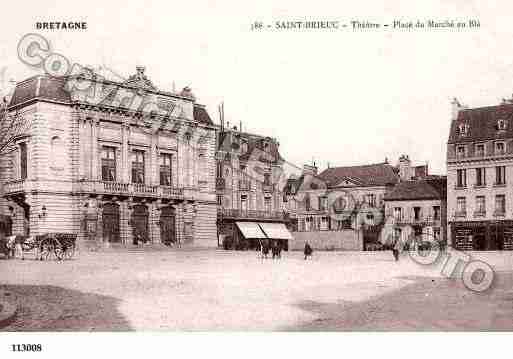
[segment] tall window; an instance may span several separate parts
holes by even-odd
[[[310,211],[311,210],[311,206],[310,197],[308,194],[306,194],[305,199],[305,209],[306,211]]]
[[[116,150],[114,147],[110,147],[104,146],[102,149],[102,157],[101,161],[102,169],[102,181],[116,181],[116,162],[115,158],[116,154]]]
[[[327,210],[327,200],[328,198],[324,196],[320,197],[319,198],[319,209],[320,211],[324,211]]]
[[[132,159],[131,157],[132,167],[132,183],[143,184],[144,182],[145,173],[144,168],[144,151],[136,150],[135,149],[132,153]]]
[[[464,197],[457,197],[457,210],[458,214],[463,215],[467,214],[466,213],[466,198]]]
[[[395,207],[394,210],[394,219],[397,220],[402,220],[402,208],[400,207]]]
[[[27,178],[27,147],[26,143],[20,143],[20,178],[23,180]]]
[[[485,197],[486,196],[476,196],[476,212],[479,214],[483,214],[486,212]]]
[[[505,195],[496,195],[495,198],[495,214],[498,215],[504,215],[506,211],[506,208]]]
[[[485,153],[485,149],[484,144],[476,144],[475,151],[475,155],[478,157],[483,157]]]
[[[377,206],[376,205],[376,195],[374,194],[367,194],[365,198],[365,202],[369,205],[373,207]]]
[[[485,168],[476,168],[476,186],[485,186],[486,184],[486,172]]]
[[[241,211],[247,211],[248,208],[247,204],[248,200],[247,195],[241,195]]]
[[[496,142],[495,145],[495,153],[499,155],[505,154],[505,143],[503,142]]]
[[[440,220],[441,218],[440,206],[433,206],[433,219],[436,221]]]
[[[466,187],[467,183],[466,182],[466,169],[458,169],[457,172],[457,187]]]
[[[160,181],[160,185],[165,186],[171,186],[172,184],[172,155],[170,154],[160,154],[159,161]]]
[[[496,185],[502,185],[506,183],[506,177],[505,166],[497,166],[496,169]]]
[[[272,210],[272,201],[271,197],[265,197],[264,199],[264,203],[265,211],[267,212],[271,212]]]
[[[413,207],[414,215],[414,219],[415,221],[419,221],[421,218],[421,207]]]
[[[465,146],[461,145],[459,146],[457,146],[457,156],[458,158],[462,158],[465,157],[466,151],[466,150]]]
[[[267,186],[271,185],[270,174],[271,173],[264,173],[264,179],[263,183],[266,187]]]

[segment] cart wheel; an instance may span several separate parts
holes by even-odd
[[[65,251],[64,252],[64,258],[67,259],[72,259],[74,257],[75,253],[75,244],[70,245],[72,246],[67,247]]]
[[[46,239],[42,241],[40,251],[40,259],[43,260],[48,260],[52,255],[53,252],[54,254],[54,245],[52,241],[48,239]]]

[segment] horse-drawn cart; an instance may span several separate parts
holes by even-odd
[[[76,248],[76,234],[64,233],[46,233],[41,235],[33,236],[14,235],[7,237],[5,246],[7,250],[7,257],[19,257],[23,259],[26,252],[34,252],[34,259],[44,260],[57,259],[55,260],[71,259],[75,256]]]

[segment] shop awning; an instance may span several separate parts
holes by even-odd
[[[259,223],[259,225],[262,230],[269,239],[294,240],[291,234],[284,224],[282,223]]]
[[[243,235],[246,239],[265,239],[267,238],[260,228],[258,224],[259,223],[251,222],[236,222],[236,224],[239,229]]]

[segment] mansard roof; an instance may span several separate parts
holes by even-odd
[[[356,166],[336,167],[328,168],[318,175],[318,177],[328,183],[328,186],[334,187],[346,180],[354,183],[359,186],[379,186],[394,185],[399,181],[399,177],[397,173],[397,169],[387,163],[380,163],[376,164],[362,165]]]
[[[449,144],[453,143],[470,142],[509,138],[513,138],[513,103],[505,102],[500,105],[460,110],[456,119],[451,122],[450,132],[448,142]],[[506,126],[504,130],[499,130],[498,125],[498,120],[506,120]],[[467,129],[466,133],[460,133],[460,126],[465,124]]]
[[[70,93],[66,88],[67,77],[57,77],[37,75],[16,84],[13,94],[10,100],[9,107],[18,106],[33,100],[38,100],[55,102],[67,104],[72,104]],[[204,106],[194,102],[193,115],[195,120],[206,125],[213,125],[213,122]],[[166,96],[173,96],[183,98],[179,95],[174,95],[170,93],[157,92]],[[125,84],[115,82],[107,81],[106,84],[116,84],[120,86],[125,86]],[[127,82],[133,86],[136,84],[129,79]],[[185,98],[189,101],[193,101],[193,98]],[[144,78],[138,80],[145,82]],[[145,90],[150,90],[149,85]]]
[[[398,183],[391,192],[385,195],[384,199],[385,201],[404,200],[444,200],[446,196],[445,191],[447,180],[445,176],[429,176],[424,179],[418,180],[411,180]]]

